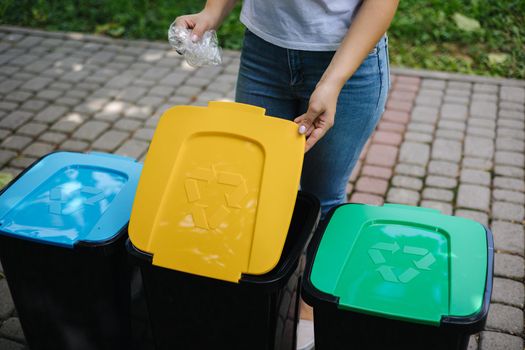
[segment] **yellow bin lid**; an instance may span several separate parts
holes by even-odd
[[[242,274],[264,274],[273,269],[279,261],[286,238],[297,194],[304,155],[305,138],[298,133],[296,124],[290,121],[266,116],[263,108],[243,104],[226,102],[210,102],[208,107],[176,106],[166,111],[159,122],[147,155],[134,202],[129,227],[129,237],[135,247],[153,255],[153,265],[223,280],[238,282]]]

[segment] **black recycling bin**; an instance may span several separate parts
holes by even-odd
[[[129,216],[142,165],[131,159],[117,156],[97,153],[84,154],[65,152],[56,152],[43,157],[27,169],[0,192],[0,258],[28,345],[33,350],[75,350],[130,349],[130,272],[125,245]]]
[[[332,210],[313,238],[308,250],[302,293],[304,300],[314,308],[315,350],[364,349],[414,349],[467,350],[470,335],[483,330],[487,318],[492,288],[493,260],[493,241],[491,232],[481,224],[462,218],[443,215],[437,210],[391,204],[380,206],[346,204]]]
[[[153,335],[157,349],[276,349],[296,350],[296,330],[298,319],[303,252],[319,219],[320,207],[318,200],[314,197],[305,193],[299,193],[280,260],[274,269],[264,275],[253,275],[243,274],[238,283],[195,275],[154,265],[152,255],[140,251],[129,240],[127,245],[131,260],[140,267],[142,275]]]

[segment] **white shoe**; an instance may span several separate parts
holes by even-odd
[[[314,339],[314,326],[313,321],[309,320],[300,319],[297,330],[297,350],[310,350],[314,349],[315,342]]]

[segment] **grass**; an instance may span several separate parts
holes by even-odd
[[[389,31],[392,64],[398,66],[525,79],[525,0],[490,1],[486,0],[401,0],[399,10]],[[115,37],[166,40],[167,27],[178,15],[200,11],[204,0],[92,0],[88,1],[68,0],[3,0],[0,4],[0,23],[42,28],[50,30],[74,31],[103,34]],[[238,20],[240,9],[238,5],[219,30],[219,38],[224,48],[239,49],[242,44],[243,27]]]

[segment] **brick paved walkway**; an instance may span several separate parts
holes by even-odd
[[[399,69],[393,71],[393,87],[385,114],[353,174],[347,190],[351,201],[371,203],[395,202],[437,208],[446,213],[474,219],[493,228],[496,248],[495,285],[491,310],[485,331],[473,338],[470,349],[523,349],[524,267],[524,227],[525,81],[498,79]],[[177,104],[206,104],[208,100],[233,98],[239,59],[238,52],[225,52],[225,61],[222,67],[193,70],[164,44],[135,41],[118,41],[74,34],[49,33],[31,30],[0,27],[0,170],[15,175],[39,157],[56,149],[79,151],[93,150],[116,153],[143,159],[159,117],[167,107]],[[4,279],[0,279],[0,349],[23,349],[23,335]]]

